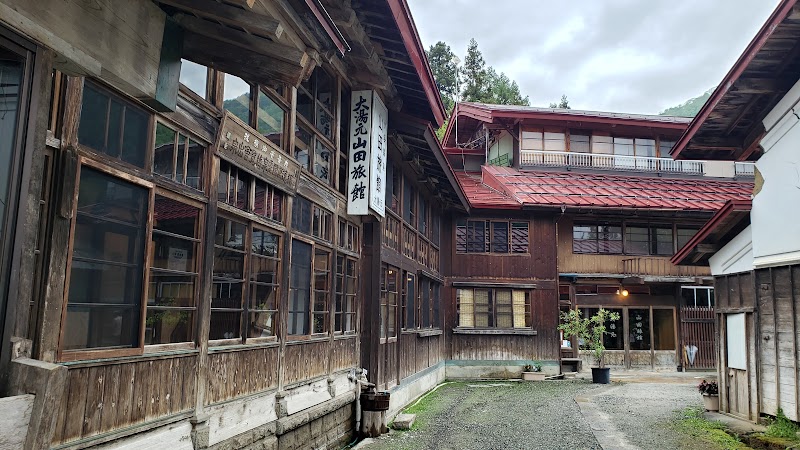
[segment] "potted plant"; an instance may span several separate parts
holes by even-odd
[[[697,387],[703,398],[704,407],[706,411],[719,411],[719,389],[716,381],[708,382],[704,379]]]
[[[590,317],[583,318],[580,310],[576,309],[561,313],[561,324],[558,329],[563,331],[566,339],[577,337],[585,347],[591,350],[598,367],[592,367],[592,375],[593,383],[610,384],[610,369],[604,367],[603,358],[606,349],[603,342],[604,335],[616,336],[615,332],[607,331],[606,322],[619,320],[619,313],[600,308],[598,312]]]
[[[523,369],[522,375],[522,379],[526,381],[544,381],[546,376],[542,371],[541,363],[537,361],[532,364],[525,365]]]

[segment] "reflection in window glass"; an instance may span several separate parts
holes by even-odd
[[[139,346],[140,316],[143,278],[144,246],[149,195],[147,189],[115,178],[88,167],[81,167],[78,201],[63,346],[65,350],[96,348],[129,348]]]
[[[269,96],[260,90],[259,92],[257,118],[257,130],[267,138],[271,142],[283,150],[284,124],[286,114],[284,110]]]
[[[250,268],[250,297],[248,323],[248,337],[269,337],[277,334],[275,329],[278,308],[277,304],[279,290],[280,240],[278,235],[268,231],[253,228]]]
[[[225,73],[224,84],[223,100],[224,98],[223,108],[239,118],[247,124],[250,124],[250,110],[251,86],[246,82],[240,78]]]
[[[208,75],[208,71],[206,67],[188,60],[181,59],[180,82],[182,84],[197,94],[202,98],[207,99],[206,90]]]
[[[175,200],[157,195],[154,203],[153,249],[150,255],[150,263],[151,269],[145,329],[145,344],[162,344],[182,342],[191,342],[194,338],[194,319],[197,278],[198,229],[200,210]]]
[[[87,81],[84,87],[78,137],[80,143],[96,151],[121,160],[139,167],[144,167],[147,145],[149,115],[142,110],[124,102],[116,96],[109,94]]]
[[[213,281],[214,285],[211,304],[211,322],[209,336],[210,340],[241,338],[241,318],[243,307],[245,244],[247,225],[221,217],[217,219],[214,252]]]
[[[172,179],[173,171],[175,148],[175,144],[177,133],[159,121],[156,128],[156,134],[153,161],[153,172]]]
[[[310,169],[310,155],[312,148],[312,142],[313,140],[311,132],[306,129],[302,126],[298,125],[296,128],[296,137],[295,142],[294,157],[303,168]]]
[[[289,298],[288,325],[287,333],[290,335],[302,335],[309,334],[309,319],[311,294],[312,252],[312,245],[293,239],[291,253],[290,284]]]

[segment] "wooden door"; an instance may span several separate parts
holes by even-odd
[[[748,340],[752,335],[752,313],[731,313],[722,315],[720,336],[724,341],[723,349],[724,361],[724,366],[721,373],[727,380],[720,380],[721,393],[725,400],[721,403],[721,409],[729,414],[749,419],[750,399],[749,369],[752,356],[749,352]]]
[[[715,343],[714,309],[706,307],[689,307],[683,306],[680,310],[681,344],[682,366],[687,370],[695,369],[702,370],[715,370],[717,366]]]

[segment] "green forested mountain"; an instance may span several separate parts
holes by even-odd
[[[690,99],[679,105],[665,109],[666,110],[660,112],[659,115],[678,116],[685,117],[694,117],[699,111],[708,99],[715,88],[713,88],[698,96]]]

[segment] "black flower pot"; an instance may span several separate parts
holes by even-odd
[[[591,368],[592,374],[592,379],[593,383],[600,384],[610,384],[610,368]]]

